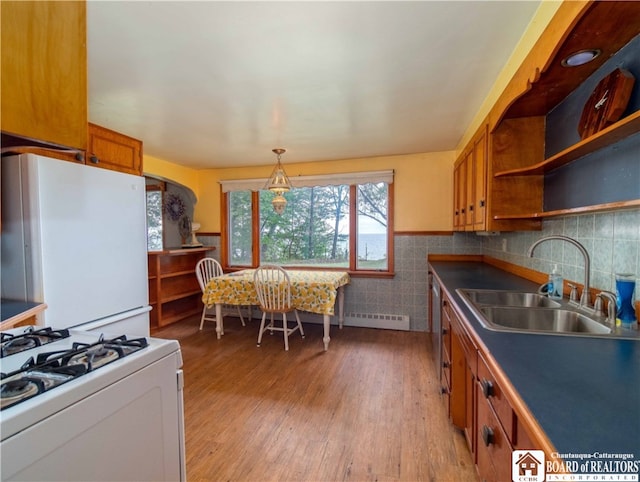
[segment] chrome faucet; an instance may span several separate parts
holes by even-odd
[[[542,238],[534,242],[530,247],[528,251],[528,256],[532,258],[535,247],[545,241],[552,240],[558,240],[565,241],[575,246],[579,250],[583,257],[584,265],[584,284],[582,293],[580,299],[580,306],[588,308],[590,307],[590,296],[589,292],[590,282],[590,260],[589,255],[584,246],[572,238],[561,235],[551,235]]]
[[[594,310],[599,314],[606,315],[606,322],[614,326],[616,325],[617,299],[616,295],[611,292],[604,290],[597,294],[595,303],[594,304]],[[603,307],[603,298],[606,298],[608,302],[607,310],[605,314]]]

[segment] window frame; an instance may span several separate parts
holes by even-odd
[[[331,271],[348,271],[351,276],[390,278],[394,276],[394,182],[387,182],[387,201],[388,205],[387,220],[387,270],[369,270],[357,269],[357,235],[353,237],[352,233],[357,233],[357,192],[358,184],[350,183],[349,204],[350,202],[349,217],[349,268],[339,268],[316,266],[299,266],[287,265],[287,269],[297,269]],[[229,192],[223,192],[222,186],[220,190],[221,206],[221,257],[223,268],[231,271],[258,267],[260,263],[259,191],[251,191],[252,239],[252,261],[250,266],[229,265]]]

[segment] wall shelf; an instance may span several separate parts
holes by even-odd
[[[203,248],[177,249],[153,252],[148,252],[149,280],[149,295],[153,308],[150,314],[150,321],[152,329],[168,325],[198,313],[202,311],[201,292],[195,273],[195,267],[198,261],[216,248],[210,247]]]
[[[617,209],[628,209],[640,207],[640,199],[634,200],[608,203],[589,206],[551,211],[542,212],[502,215],[493,216],[495,220],[535,219],[539,219],[576,214],[582,214],[592,212],[599,212]]]
[[[199,289],[197,290],[193,290],[185,292],[177,293],[170,296],[166,296],[161,298],[161,303],[166,303],[180,299],[189,297],[193,295],[201,295],[201,290]]]
[[[177,272],[162,273],[160,277],[163,279],[181,276],[187,274],[193,274],[195,270],[191,269],[187,269],[189,270],[175,271]]]
[[[606,128],[547,159],[539,163],[522,168],[506,170],[494,173],[494,177],[526,176],[541,175],[565,165],[590,153],[616,143],[624,139],[629,136],[640,132],[640,110],[639,110]],[[494,219],[507,219],[507,218],[495,216]]]

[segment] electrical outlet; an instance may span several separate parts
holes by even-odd
[[[508,239],[504,238],[502,240],[502,251],[505,252],[507,251],[507,240]]]

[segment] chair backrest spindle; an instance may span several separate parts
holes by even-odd
[[[255,270],[254,277],[254,283],[261,307],[265,310],[275,312],[284,311],[288,311],[292,309],[290,283],[289,277],[285,270],[278,266],[274,265],[264,265]]]
[[[196,275],[201,289],[203,293],[209,280],[215,277],[221,276],[223,274],[223,270],[219,262],[213,258],[203,258],[197,263],[196,268]]]

